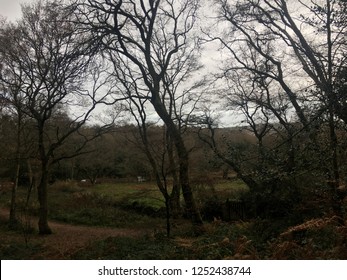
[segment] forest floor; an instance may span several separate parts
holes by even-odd
[[[48,259],[67,259],[94,241],[101,240],[111,237],[140,237],[146,232],[133,229],[121,228],[105,228],[101,227],[79,226],[53,221],[48,221],[53,233],[49,235],[30,234],[29,238],[32,243],[39,242],[44,249],[37,258]],[[9,243],[12,241],[25,241],[23,233],[19,231],[14,231],[10,234],[0,231],[0,237],[1,243]],[[0,221],[4,221],[8,220],[9,214],[9,209],[0,208]],[[38,219],[37,217],[30,217],[30,223],[33,227],[37,225]]]

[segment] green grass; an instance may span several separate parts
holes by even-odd
[[[79,186],[73,182],[58,182],[48,187],[49,218],[68,223],[95,226],[125,227],[140,228],[155,224],[162,223],[162,219],[158,217],[152,217],[146,213],[141,213],[142,209],[151,208],[153,213],[163,207],[164,203],[161,199],[161,195],[154,185],[146,183],[141,185],[128,183],[110,184],[103,184],[85,187]],[[32,193],[29,206],[30,213],[34,215],[38,214],[38,206],[36,193]],[[17,194],[18,208],[23,208],[27,192],[24,187],[20,187]],[[1,206],[9,208],[10,204],[11,191],[0,194],[0,200]],[[133,204],[137,204],[137,209],[132,209]]]
[[[72,224],[82,224],[92,226],[101,226],[137,229],[145,233],[139,237],[114,237],[94,242],[68,257],[74,259],[210,259],[339,259],[345,259],[346,255],[345,235],[346,230],[332,226],[328,226],[322,229],[313,229],[308,231],[298,240],[286,240],[281,238],[281,233],[286,231],[292,225],[289,219],[254,219],[243,222],[226,223],[218,221],[205,224],[207,231],[204,235],[197,237],[192,234],[190,220],[182,220],[174,221],[171,238],[165,238],[165,222],[163,218],[152,216],[132,208],[134,201],[155,209],[161,195],[153,184],[104,184],[88,187],[82,187],[75,184],[63,184],[51,185],[49,191],[50,218]],[[5,237],[17,234],[17,239],[8,239],[0,244],[0,259],[33,259],[42,258],[44,250],[41,244],[31,239],[26,245],[20,231],[14,232],[7,229],[4,220],[0,224],[0,234]],[[248,189],[239,181],[222,181],[215,185],[214,191],[220,199],[236,199]],[[211,198],[211,189],[207,186],[199,186],[197,193],[197,200],[200,196]],[[37,212],[36,196],[33,194],[30,206],[33,214]],[[18,199],[20,204],[24,203],[25,189],[19,188]],[[1,195],[1,201],[9,201],[10,193]]]
[[[73,182],[59,182],[49,187],[49,218],[72,224],[82,224],[92,226],[101,226],[137,229],[148,234],[138,238],[126,237],[109,238],[95,242],[80,250],[70,258],[77,259],[224,259],[257,258],[261,259],[284,258],[304,259],[308,258],[317,259],[345,259],[347,250],[345,244],[346,228],[328,226],[322,229],[314,229],[307,231],[301,239],[288,241],[281,239],[281,234],[294,224],[289,218],[283,219],[253,219],[246,222],[225,223],[218,221],[205,224],[207,231],[204,235],[197,237],[192,235],[190,220],[182,220],[174,221],[172,228],[172,235],[170,239],[165,237],[165,219],[157,213],[164,206],[162,196],[154,183],[147,182],[139,184],[134,183],[101,184],[93,186],[81,186]],[[249,189],[239,180],[218,182],[212,187],[204,182],[192,186],[195,192],[198,205],[207,207],[209,201],[214,200],[218,203],[230,199],[239,199]],[[17,234],[17,238],[12,241],[8,240],[0,244],[0,259],[37,259],[43,249],[41,244],[29,241],[26,245],[20,232],[13,232],[8,230],[5,221],[0,221],[0,233],[5,238]],[[32,214],[37,214],[38,206],[36,193],[32,193],[29,209]],[[9,207],[11,191],[0,194],[0,206]],[[21,187],[18,191],[18,205],[21,210],[25,201],[26,189]]]
[[[155,184],[150,182],[138,183],[130,183],[98,184],[94,186],[80,186],[75,182],[57,182],[50,186],[48,191],[49,211],[49,218],[69,223],[96,226],[125,227],[142,227],[146,225],[158,224],[163,223],[163,219],[165,214],[163,197]],[[215,190],[221,200],[228,198],[236,198],[247,189],[241,181],[222,181],[215,185]],[[33,215],[38,213],[37,193],[31,193],[30,210]],[[18,189],[18,204],[20,208],[24,206],[26,195],[26,190],[23,186]],[[0,195],[0,203],[6,207],[9,207],[11,191],[9,191]],[[208,195],[203,187],[195,190],[197,197]]]
[[[145,206],[150,206],[156,209],[158,209],[165,206],[162,194],[160,192],[155,184],[151,183],[132,184],[130,183],[122,183],[118,184],[113,185],[107,184],[96,185],[92,192],[104,195],[107,194],[107,196],[118,202],[123,203],[133,204],[135,202]]]
[[[226,180],[220,181],[216,183],[215,188],[216,192],[222,194],[226,197],[230,199],[239,199],[241,196],[249,191],[249,189],[242,180],[238,179],[237,180],[229,181],[231,180]]]
[[[147,192],[144,193],[142,189],[136,185],[120,183],[121,184],[102,184],[78,189],[73,188],[71,192],[65,190],[64,192],[59,191],[59,187],[52,186],[52,190],[50,196],[52,200],[50,204],[50,217],[57,220],[69,223],[80,224],[95,226],[126,227],[140,228],[148,225],[160,223],[160,218],[152,217],[143,214],[135,209],[131,209],[132,204],[136,201],[150,205],[154,205],[151,199],[147,197]]]

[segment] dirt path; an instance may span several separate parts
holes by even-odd
[[[48,222],[53,232],[53,234],[45,236],[41,236],[37,234],[30,235],[30,241],[37,241],[42,242],[43,247],[45,248],[44,252],[41,256],[46,259],[67,259],[72,255],[93,241],[105,239],[109,237],[125,236],[136,237],[143,235],[145,232],[136,230],[123,228],[105,228],[99,227],[79,226],[62,223],[51,221]],[[4,220],[8,219],[9,211],[6,209],[0,208],[0,219]],[[9,238],[24,238],[19,234],[14,234],[10,236],[4,236],[1,233],[0,239]],[[33,217],[31,221],[31,225],[36,226],[38,221],[37,217]]]

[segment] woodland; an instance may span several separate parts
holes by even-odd
[[[0,237],[0,259],[347,259],[347,190],[346,186],[347,174],[347,2],[343,0],[201,0],[68,0],[39,0],[22,4],[22,17],[13,23],[0,15]]]

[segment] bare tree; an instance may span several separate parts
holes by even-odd
[[[2,81],[8,89],[15,87],[20,97],[21,105],[20,111],[34,120],[36,124],[37,140],[37,156],[40,162],[40,177],[38,187],[38,198],[40,206],[39,213],[39,234],[50,234],[51,230],[48,224],[48,200],[47,189],[51,165],[65,158],[77,155],[83,148],[87,140],[96,136],[90,136],[81,135],[84,140],[76,148],[73,154],[66,155],[60,148],[71,136],[79,132],[81,127],[86,123],[95,107],[104,97],[97,97],[97,92],[104,83],[100,78],[97,62],[89,53],[85,53],[80,43],[82,38],[75,30],[75,26],[67,20],[69,16],[64,13],[60,2],[39,2],[32,5],[23,5],[23,17],[17,24],[4,29],[1,35],[2,54],[7,57],[7,63],[3,64],[1,75]],[[68,112],[70,116],[68,124],[60,125],[58,116]],[[8,95],[14,91],[8,91]]]
[[[94,33],[90,43],[101,47],[110,60],[114,63],[114,69],[126,69],[126,83],[131,84],[130,92],[126,92],[128,98],[132,96],[139,101],[148,100],[165,125],[175,147],[179,161],[179,178],[188,213],[197,232],[202,230],[202,220],[195,202],[189,181],[189,175],[188,152],[180,130],[182,119],[182,113],[180,105],[191,101],[186,93],[181,89],[179,80],[185,80],[190,76],[181,74],[186,73],[197,68],[196,56],[197,42],[193,35],[197,17],[198,1],[174,1],[168,0],[144,1],[85,1],[77,1],[76,5],[79,10],[76,16],[79,22],[85,23],[85,29]],[[173,92],[172,87],[177,87]]]
[[[336,93],[341,75],[346,69],[346,19],[345,12],[347,4],[343,1],[303,1],[291,2],[283,0],[243,0],[236,3],[226,0],[217,0],[219,21],[226,27],[224,34],[211,34],[210,38],[220,41],[224,54],[231,59],[224,64],[223,72],[225,77],[239,73],[247,72],[254,76],[253,81],[258,81],[257,89],[261,89],[263,85],[259,81],[267,85],[267,100],[262,99],[261,104],[266,106],[275,118],[287,131],[287,141],[300,134],[306,133],[314,143],[318,131],[317,127],[323,128],[327,125],[329,129],[329,159],[328,178],[334,182],[336,191],[341,181],[339,162],[338,140],[336,128],[341,114],[337,109],[344,102],[342,97],[337,98]],[[281,107],[275,106],[277,100],[276,96],[281,96],[280,100],[287,100],[285,115],[281,111]],[[252,100],[259,104],[255,92],[250,92]],[[261,107],[258,106],[248,111],[252,114]],[[302,126],[293,125],[297,120]],[[341,217],[341,211],[335,212]]]
[[[17,207],[16,202],[17,191],[19,179],[22,156],[23,127],[24,117],[22,110],[22,102],[20,94],[20,86],[19,82],[13,74],[7,69],[3,69],[5,64],[10,65],[12,62],[10,58],[5,54],[4,50],[8,47],[3,43],[7,40],[3,40],[1,44],[1,50],[0,55],[2,63],[0,65],[1,69],[0,76],[0,97],[2,101],[2,111],[9,116],[13,117],[15,125],[16,131],[14,139],[13,138],[6,136],[15,143],[14,154],[15,162],[15,170],[14,181],[12,189],[9,223],[10,228],[15,227],[18,222],[16,210]],[[14,27],[4,21],[1,30],[2,40],[4,36],[8,36],[6,28],[12,30]],[[7,82],[11,80],[11,84]]]

